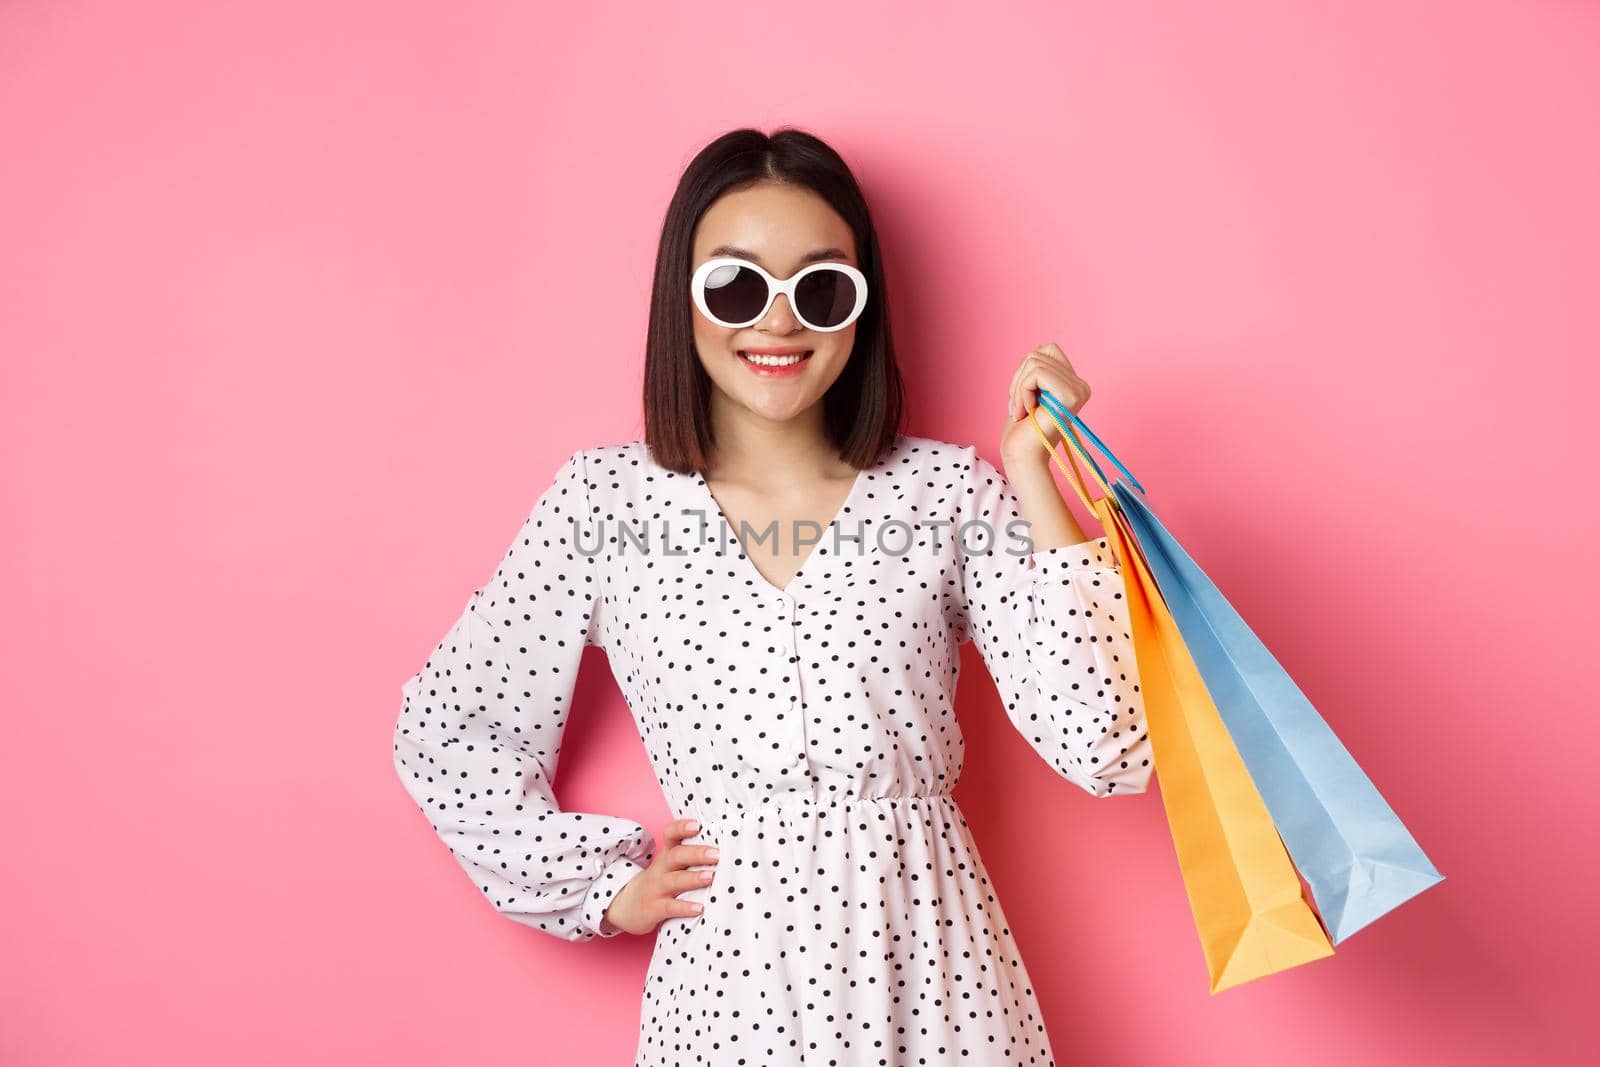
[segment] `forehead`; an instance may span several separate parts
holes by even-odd
[[[822,259],[854,263],[856,251],[853,233],[847,223],[822,197],[807,188],[770,183],[763,183],[724,194],[708,208],[697,224],[691,245],[695,265],[717,254],[736,254],[753,260],[770,271],[785,272]]]

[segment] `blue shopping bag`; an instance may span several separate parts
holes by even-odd
[[[1444,879],[1408,830],[1304,694],[1213,583],[1165,527],[1143,499],[1123,482],[1105,481],[1129,523],[1158,588],[1295,865],[1308,886],[1334,945]],[[1084,423],[1045,389],[1039,398],[1066,438],[1098,473],[1099,467],[1061,422],[1065,419],[1085,435],[1138,487],[1127,469]]]

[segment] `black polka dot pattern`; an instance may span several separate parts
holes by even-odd
[[[564,463],[492,577],[404,689],[393,754],[400,778],[462,867],[506,917],[573,942],[620,933],[601,918],[614,893],[654,856],[655,840],[643,825],[620,817],[560,810],[550,786],[583,647],[603,648],[673,814],[702,822],[693,842],[720,846],[713,883],[679,895],[706,904],[700,915],[667,918],[657,929],[642,998],[636,1065],[1055,1063],[1031,980],[966,821],[952,796],[965,753],[953,708],[962,642],[975,642],[1017,731],[1065,779],[1094,796],[1144,792],[1153,770],[1121,580],[1105,540],[1015,555],[1018,502],[1002,474],[971,447],[902,434],[888,455],[860,473],[846,502],[789,584],[779,590],[754,567],[699,474],[682,475],[655,464],[642,440],[578,450]]]

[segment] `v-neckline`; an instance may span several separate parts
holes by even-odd
[[[723,545],[731,537],[742,565],[747,568],[749,576],[770,593],[788,596],[810,567],[825,555],[829,538],[835,525],[851,511],[870,474],[883,466],[881,461],[858,470],[847,495],[832,517],[824,526],[821,535],[784,586],[778,586],[764,575],[746,553],[732,521],[728,518],[712,492],[702,472],[697,469],[693,472],[694,483],[718,520],[723,531],[721,538]],[[799,520],[791,520],[791,527]]]

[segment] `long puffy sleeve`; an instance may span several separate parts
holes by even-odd
[[[623,933],[602,916],[612,898],[653,857],[655,841],[644,825],[624,818],[561,809],[551,787],[583,648],[602,647],[600,569],[583,450],[567,458],[534,506],[491,579],[471,594],[463,611],[417,673],[402,685],[403,700],[394,733],[394,765],[405,787],[464,870],[501,915],[570,942]]]
[[[1121,572],[1104,537],[1021,555],[1026,528],[1015,493],[1001,471],[966,445],[964,477],[956,518],[957,556],[962,562],[960,610],[956,624],[957,642],[974,641],[996,683],[1009,719],[1024,738],[1060,775],[1095,796],[1145,792],[1154,768]]]

